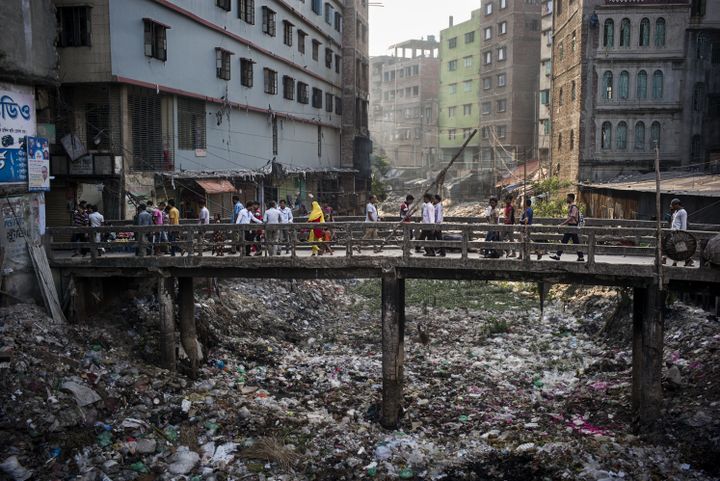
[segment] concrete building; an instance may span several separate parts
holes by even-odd
[[[503,0],[483,1],[481,9],[473,11],[469,21],[454,25],[441,32],[440,146],[444,162],[450,161],[474,127],[480,131],[466,151],[462,160],[462,166],[472,172],[484,172],[494,180],[498,171],[510,169],[518,162],[532,159],[537,116],[536,101],[538,82],[538,65],[540,57],[541,9],[539,2]]]
[[[371,129],[375,151],[387,157],[392,167],[406,179],[425,177],[435,168],[438,145],[437,123],[439,74],[438,43],[432,35],[426,40],[410,40],[389,47],[394,50],[394,55],[371,58],[372,83],[371,96]]]
[[[3,290],[18,298],[29,301],[39,297],[38,285],[26,241],[38,242],[45,229],[46,194],[50,184],[47,174],[48,162],[44,155],[47,151],[47,144],[34,138],[53,139],[50,97],[58,85],[57,52],[55,48],[56,20],[54,9],[50,0],[27,1],[19,0],[4,0],[0,5],[0,23],[3,27],[3,41],[0,45],[0,194],[3,198],[2,219],[0,226],[0,268],[2,272]],[[36,144],[43,145],[39,159],[31,151]]]
[[[540,62],[537,107],[537,120],[536,149],[535,158],[539,159],[543,167],[548,167],[551,137],[551,126],[550,93],[552,89],[552,52],[553,30],[553,0],[543,0],[541,7],[541,29]]]
[[[63,190],[54,195],[65,198],[94,197],[110,219],[133,215],[132,203],[145,198],[173,197],[186,203],[188,216],[195,201],[206,196],[212,213],[229,214],[232,193],[239,192],[242,198],[265,200],[282,198],[302,202],[309,191],[333,202],[341,210],[352,209],[359,191],[367,190],[362,179],[356,183],[358,167],[370,160],[361,149],[343,149],[342,138],[354,144],[366,127],[363,115],[367,84],[361,53],[367,50],[367,5],[357,9],[355,1],[313,0],[299,3],[282,0],[219,0],[209,1],[91,0],[80,5],[70,0],[55,0],[60,21],[58,42],[62,85],[59,96],[58,137],[66,137],[82,147],[77,153],[58,146],[52,157],[52,170]]]
[[[572,181],[605,181],[621,175],[629,175],[652,171],[657,144],[663,170],[687,167],[708,169],[717,162],[720,145],[716,134],[719,124],[718,104],[720,84],[717,80],[720,61],[719,15],[717,2],[694,0],[590,0],[570,2],[555,1],[555,39],[553,52],[552,123],[552,159],[554,171]]]

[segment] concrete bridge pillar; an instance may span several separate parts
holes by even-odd
[[[381,421],[382,426],[391,429],[397,427],[402,410],[404,374],[404,341],[405,319],[405,279],[398,278],[396,270],[383,271],[382,278],[382,363],[383,386]]]
[[[197,377],[200,357],[196,328],[195,316],[194,293],[194,279],[191,277],[178,277],[179,289],[179,299],[180,329],[181,343],[189,359],[191,368],[191,375],[193,378]]]
[[[174,297],[172,294],[174,290],[174,278],[170,277],[162,277],[158,279],[157,288],[157,295],[159,307],[160,335],[160,345],[161,365],[167,369],[174,371],[176,366],[176,349],[175,326],[175,318]]]
[[[664,327],[662,308],[663,300],[662,293],[655,285],[648,288],[634,288],[633,326],[632,407],[635,432],[650,433],[655,432],[660,416],[663,396],[662,389],[662,374]]]

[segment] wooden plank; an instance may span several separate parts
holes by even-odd
[[[382,367],[383,383],[381,421],[383,427],[393,429],[398,426],[403,404],[404,362],[404,329],[405,325],[404,296],[405,287],[404,279],[399,279],[394,269],[383,272],[382,279]]]

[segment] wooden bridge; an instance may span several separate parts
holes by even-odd
[[[158,226],[117,225],[95,228],[49,228],[46,243],[51,266],[60,274],[61,284],[74,286],[73,306],[76,317],[82,319],[92,304],[103,297],[101,279],[134,278],[156,278],[160,305],[161,347],[165,366],[175,368],[175,281],[177,277],[180,339],[196,373],[198,359],[194,311],[194,279],[225,277],[296,279],[382,278],[383,386],[382,424],[387,427],[397,426],[402,408],[405,315],[404,306],[405,278],[422,278],[468,280],[497,280],[634,287],[633,391],[632,400],[639,430],[652,429],[660,414],[663,332],[661,309],[665,289],[688,290],[716,296],[720,294],[720,270],[704,265],[698,253],[693,267],[658,266],[657,231],[647,222],[589,219],[583,228],[558,226],[557,221],[539,219],[531,226],[466,223],[451,219],[442,226],[443,240],[417,240],[421,231],[435,229],[433,225],[359,222],[301,223],[282,225],[189,224]],[[332,243],[312,243],[305,240],[310,229],[328,229],[332,234]],[[703,229],[692,232],[700,244],[717,234],[720,226],[699,226]],[[567,232],[579,234],[581,245],[560,245],[560,239]],[[521,257],[484,258],[486,251],[516,251]],[[537,252],[553,252],[559,249],[566,251],[560,261],[537,257]],[[426,257],[415,250],[446,249],[446,256]],[[485,242],[487,231],[499,232],[502,238],[514,241]],[[261,230],[266,234],[258,241],[246,233]],[[375,239],[364,235],[370,227],[380,231]],[[77,233],[86,236],[84,242],[69,242]],[[94,242],[97,236],[124,240]],[[658,267],[662,269],[663,286],[658,284]],[[577,262],[577,250],[584,252],[584,261]],[[314,257],[313,246],[325,252]],[[262,255],[245,255],[250,248]],[[181,250],[176,256],[167,255],[171,250]],[[213,255],[212,250],[222,250],[223,256]],[[281,255],[267,255],[277,248]],[[72,255],[81,249],[86,255]]]

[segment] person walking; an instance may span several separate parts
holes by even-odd
[[[561,226],[565,225],[578,228],[580,223],[580,212],[578,207],[575,202],[575,194],[569,193],[567,196],[566,201],[569,206],[567,218],[560,224]],[[567,232],[563,235],[562,244],[568,244],[571,239],[574,245],[580,244],[579,236],[577,232]],[[560,261],[563,252],[562,248],[555,254],[550,256],[551,259]],[[577,250],[577,262],[584,262],[584,256],[581,250]]]
[[[210,218],[210,214],[209,210],[206,205],[206,201],[201,199],[198,202],[200,209],[198,216],[198,223],[202,225],[206,225],[210,224],[211,219]]]
[[[529,226],[533,224],[534,215],[534,211],[532,207],[532,200],[528,198],[525,201],[525,208],[521,217],[520,223],[525,226]],[[543,256],[543,253],[541,249],[536,249],[537,260],[541,260]],[[529,240],[529,232],[528,235],[528,242]]]
[[[279,201],[279,208],[281,219],[281,223],[285,225],[292,224],[294,220],[291,208],[287,206],[287,201],[283,199]],[[280,232],[282,245],[284,243],[286,255],[290,253],[290,239],[291,231],[289,227],[284,227]]]
[[[312,256],[322,255],[322,251],[319,244],[324,241],[324,230],[321,228],[311,228],[309,234],[308,240],[312,245]],[[318,202],[313,199],[311,206],[311,211],[308,217],[308,223],[324,223],[325,221],[323,212]]]
[[[414,201],[414,196],[408,194],[405,199],[400,205],[399,214],[401,223],[410,223],[412,220],[411,208]],[[410,229],[410,240],[414,239],[413,229]],[[421,249],[418,245],[415,248],[416,253],[420,253]]]
[[[255,203],[254,201],[250,201],[239,213],[236,224],[241,225],[248,225],[252,223],[262,223],[262,221],[257,219],[252,211]],[[245,256],[250,256],[253,241],[254,243],[255,232],[249,228],[245,228],[244,232],[245,246]]]
[[[503,225],[515,225],[515,208],[513,204],[513,199],[512,195],[505,196],[505,205],[503,211],[504,214],[503,219]],[[508,230],[503,232],[503,242],[514,242],[514,232]],[[512,258],[516,257],[516,253],[515,249],[509,249],[505,251],[506,257]]]
[[[672,213],[671,217],[670,226],[671,230],[676,231],[684,231],[688,230],[688,225],[687,220],[688,216],[687,212],[684,208],[680,199],[674,198],[671,202],[671,209]],[[694,261],[691,259],[687,259],[684,264],[686,267],[690,267],[694,265]],[[666,257],[662,257],[663,265],[666,261]],[[677,267],[677,262],[673,262],[672,266]]]
[[[267,251],[269,256],[274,256],[279,254],[280,248],[279,242],[280,236],[280,230],[266,227],[265,232],[265,236],[267,243]],[[279,209],[276,208],[276,204],[273,200],[269,202],[269,207],[265,212],[263,219],[264,223],[269,226],[275,226],[281,224],[282,215]]]
[[[432,196],[428,193],[423,195],[422,214],[422,221],[423,227],[419,239],[420,241],[429,240],[434,240],[435,218],[435,208],[432,202]],[[427,257],[435,257],[435,249],[432,247],[426,247],[423,255]]]
[[[148,210],[147,205],[143,203],[138,205],[136,219],[136,225],[141,226],[152,226],[152,216]],[[149,240],[149,234],[140,233],[136,238],[138,242],[142,239]],[[150,255],[152,252],[151,247],[146,247],[146,255]],[[136,249],[136,256],[140,256],[140,248],[139,245]]]
[[[89,224],[89,218],[87,212],[87,201],[81,200],[73,211],[72,216],[72,223],[73,227],[87,227]],[[71,242],[82,243],[87,241],[87,234],[83,233],[74,233],[71,239]],[[75,257],[82,254],[83,258],[87,254],[88,250],[87,248],[77,248],[71,257]]]
[[[232,223],[236,223],[240,212],[244,207],[240,200],[239,196],[234,196],[232,197],[233,207],[233,214]]]
[[[104,217],[99,211],[97,205],[89,206],[90,213],[88,217],[90,227],[101,227],[104,223]],[[94,235],[94,242],[99,244],[102,240],[102,236],[98,231]],[[101,246],[98,250],[98,256],[99,256],[105,253],[105,249]]]
[[[375,195],[371,195],[368,200],[365,211],[365,223],[372,223],[373,226],[365,226],[365,232],[362,238],[363,241],[370,240],[376,240],[378,237],[378,228],[373,225],[380,220],[376,206],[377,198]],[[358,246],[358,252],[361,252],[363,243],[361,246]]]
[[[441,225],[443,221],[443,211],[442,200],[440,195],[435,195],[433,199],[434,211],[436,228],[434,232],[434,240],[441,241],[443,240]],[[446,256],[445,248],[441,246],[438,250],[440,258]]]
[[[167,216],[168,224],[176,226],[180,224],[180,213],[175,204],[175,200],[171,199],[168,202],[168,209]],[[169,234],[169,241],[172,243],[170,249],[170,255],[175,257],[177,252],[181,252],[181,255],[185,251],[175,244],[178,242],[179,232],[170,230]]]
[[[496,197],[492,196],[489,200],[489,204],[484,213],[484,218],[489,225],[497,225],[499,221],[499,215],[497,207],[498,201]],[[501,253],[494,249],[486,248],[482,249],[482,256],[486,258],[497,258],[501,257]],[[488,231],[485,238],[485,242],[496,242],[500,240],[499,232],[491,230],[490,226]]]

